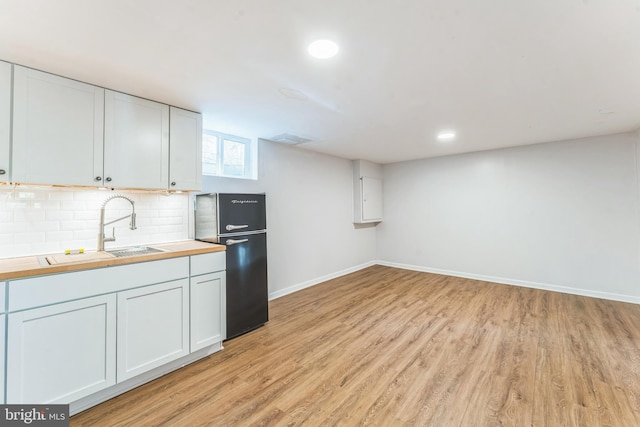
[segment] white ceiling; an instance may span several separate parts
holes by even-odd
[[[269,138],[285,132],[314,140],[301,147],[353,159],[360,158],[383,163],[502,147],[629,131],[640,128],[640,0],[254,0],[0,0],[0,59],[13,62],[202,112],[206,128],[256,138]],[[331,38],[340,44],[340,53],[331,60],[312,59],[306,52],[306,45],[317,38]],[[459,137],[450,144],[437,143],[436,134],[443,129],[454,129]]]

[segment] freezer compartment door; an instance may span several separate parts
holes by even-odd
[[[227,245],[226,252],[226,273],[227,323],[227,340],[259,327],[268,321],[267,255],[266,250],[266,233],[247,235],[222,238],[221,243]]]
[[[262,230],[266,230],[266,221],[265,198],[265,194],[242,194],[218,193],[219,234],[241,233]]]

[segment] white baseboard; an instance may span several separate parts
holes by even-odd
[[[564,286],[510,279],[448,270],[405,264],[383,261],[376,261],[375,264],[391,267],[417,271],[451,276],[504,284],[524,287],[551,291],[584,296],[617,301],[638,304],[640,304],[640,297],[628,295],[589,290]]]
[[[339,277],[352,273],[371,266],[375,265],[376,261],[372,261],[323,276],[288,287],[282,290],[276,291],[269,294],[269,300],[273,300],[320,283]]]

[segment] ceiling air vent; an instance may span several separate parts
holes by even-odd
[[[286,133],[269,138],[272,141],[281,143],[289,145],[297,145],[311,142],[312,140],[295,135]]]

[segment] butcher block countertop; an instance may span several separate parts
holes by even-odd
[[[74,271],[143,262],[193,255],[222,251],[226,249],[225,245],[220,245],[191,240],[179,242],[152,244],[146,246],[163,250],[162,252],[118,258],[109,254],[94,251],[81,254],[73,254],[69,255],[55,254],[46,257],[36,256],[0,259],[0,281],[49,274]],[[42,265],[42,260],[46,258],[57,260],[61,260],[69,256],[69,262],[64,262],[51,265]],[[111,250],[116,248],[107,248]]]

